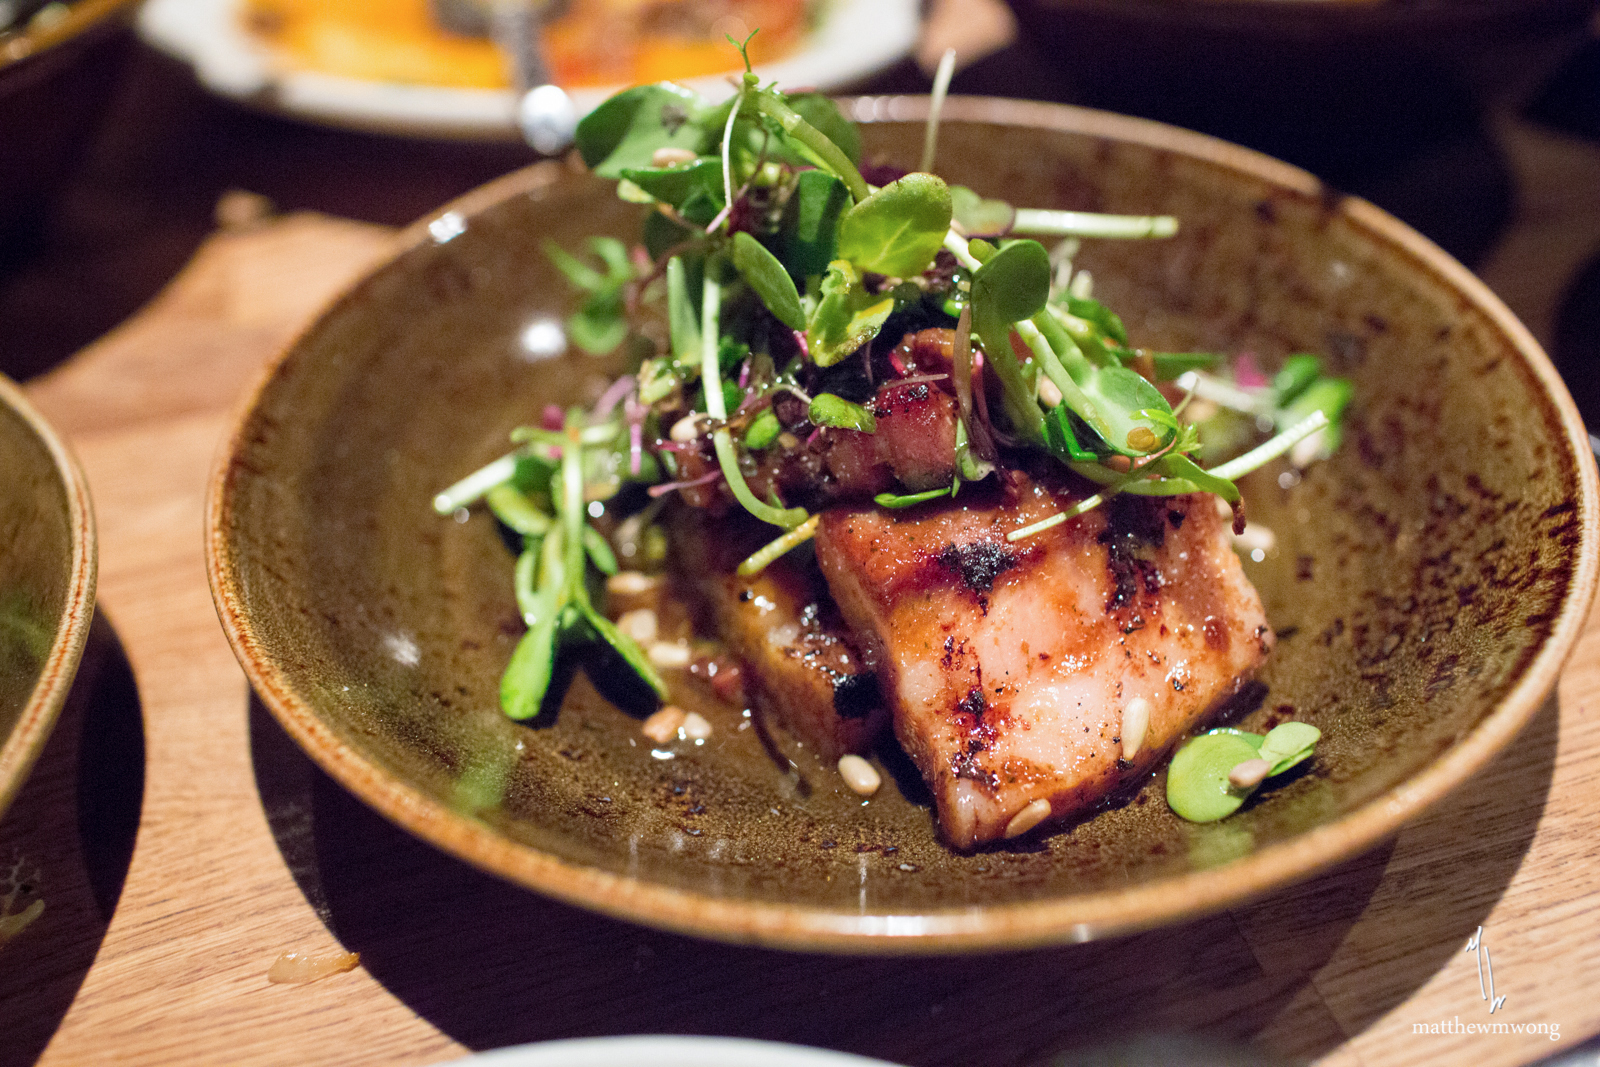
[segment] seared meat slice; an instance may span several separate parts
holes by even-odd
[[[790,734],[831,762],[847,752],[865,752],[887,726],[888,718],[873,671],[857,651],[813,562],[791,556],[778,560],[753,578],[736,575],[738,563],[774,535],[773,528],[736,514],[710,520],[702,511],[681,508],[672,533],[681,575],[706,619],[742,666],[748,691],[758,712],[782,724]]]
[[[816,537],[817,558],[845,618],[875,661],[899,739],[932,789],[944,834],[959,849],[1020,832],[1044,818],[1070,816],[1146,770],[1217,703],[1238,691],[1274,644],[1259,597],[1243,574],[1211,497],[1117,497],[1109,504],[1017,543],[1006,543],[1005,534],[1071,506],[1076,497],[1014,474],[1004,490],[897,513],[867,506],[825,512]]]
[[[823,430],[815,447],[820,451],[839,498],[866,498],[893,488],[897,481],[906,491],[921,491],[949,485],[955,473],[956,421],[957,407],[955,399],[928,380],[888,383],[878,390],[869,406],[876,419],[875,433],[830,427]]]

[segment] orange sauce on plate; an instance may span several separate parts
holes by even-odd
[[[570,87],[633,83],[685,78],[736,70],[743,64],[724,34],[742,40],[752,29],[761,28],[749,47],[752,63],[770,62],[791,52],[801,44],[810,22],[809,0],[570,0],[561,15],[546,26],[547,59],[557,82]],[[243,0],[243,26],[290,68],[374,81],[473,89],[503,89],[511,84],[507,66],[491,40],[449,33],[435,21],[427,0]]]

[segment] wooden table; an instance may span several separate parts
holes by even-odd
[[[253,699],[217,624],[203,572],[201,529],[205,477],[247,382],[330,294],[383,251],[391,230],[310,212],[254,221],[234,210],[235,225],[208,236],[185,268],[136,316],[29,385],[32,398],[77,451],[90,478],[101,536],[100,613],[73,697],[35,772],[0,826],[0,858],[47,901],[41,918],[0,952],[0,1064],[425,1064],[496,1046],[569,1036],[653,1032],[743,1035],[845,1049],[912,1065],[1043,1065],[1065,1050],[1140,1035],[1189,1035],[1281,1059],[1369,1065],[1467,1061],[1483,1067],[1530,1063],[1600,1032],[1600,859],[1600,617],[1592,621],[1555,693],[1522,737],[1473,785],[1372,853],[1308,883],[1200,922],[1114,941],[1019,953],[927,960],[848,959],[729,947],[634,927],[546,900],[478,873],[391,827],[314,768]],[[1478,269],[1541,334],[1549,325],[1558,277],[1600,243],[1600,206],[1576,202],[1600,183],[1600,152],[1509,124],[1523,200],[1520,225]],[[327,952],[342,946],[361,954],[360,968],[305,986],[269,985],[266,970],[284,951]],[[1418,1033],[1418,1029],[1499,1022],[1556,1026],[1560,1034]],[[1491,961],[1498,1012],[1480,995],[1479,960]],[[1481,928],[1480,952],[1462,951]]]

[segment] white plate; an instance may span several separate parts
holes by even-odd
[[[754,1040],[685,1036],[631,1036],[544,1042],[484,1052],[438,1067],[895,1067],[887,1062],[828,1050]]]
[[[519,137],[513,119],[514,98],[510,90],[468,89],[374,81],[278,67],[272,53],[243,30],[238,16],[241,0],[148,0],[139,15],[139,30],[146,42],[192,65],[200,82],[213,92],[253,106],[309,121],[381,133],[474,140],[515,140]],[[764,80],[775,80],[781,87],[832,90],[887,67],[910,51],[918,31],[917,0],[832,0],[824,6],[821,21],[801,49],[783,60],[754,68]],[[732,94],[726,74],[687,79],[683,83],[716,101]],[[581,115],[623,86],[580,88],[571,93]]]

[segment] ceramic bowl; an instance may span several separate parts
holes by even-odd
[[[22,227],[35,225],[62,181],[82,155],[89,136],[106,107],[122,65],[136,0],[74,0],[56,18],[49,13],[0,34],[0,240]],[[62,4],[51,4],[50,12],[62,11]]]
[[[10,380],[0,375],[0,503],[0,814],[6,809],[32,767],[62,707],[84,649],[94,611],[97,550],[94,523],[86,483],[74,459]]]
[[[1222,142],[1145,121],[1053,105],[956,98],[946,108],[937,168],[950,179],[1020,204],[1179,215],[1184,227],[1171,242],[1086,245],[1080,259],[1141,344],[1174,350],[1252,350],[1268,366],[1289,352],[1319,351],[1356,386],[1345,446],[1298,483],[1281,489],[1271,473],[1248,486],[1251,517],[1276,529],[1276,548],[1248,566],[1280,636],[1247,728],[1290,713],[1325,731],[1312,770],[1221,824],[1188,825],[1167,811],[1160,774],[1138,796],[1036,842],[960,854],[940,843],[913,777],[898,779],[865,804],[824,767],[782,774],[734,708],[711,708],[713,738],[660,759],[640,735],[638,718],[610,704],[579,674],[558,714],[527,728],[496,711],[498,679],[521,629],[511,587],[512,558],[488,517],[438,518],[429,507],[435,492],[505,450],[509,430],[555,405],[593,397],[617,368],[581,353],[552,356],[545,342],[573,303],[542,244],[575,247],[593,233],[631,234],[639,216],[607,184],[552,162],[503,178],[407,231],[390,258],[341,297],[267,370],[214,470],[209,502],[209,573],[224,629],[263,702],[314,759],[363,800],[437,847],[533,889],[630,920],[732,941],[855,953],[988,949],[1084,938],[1195,917],[1314,873],[1379,841],[1483,766],[1539,708],[1583,625],[1596,577],[1596,475],[1580,420],[1544,354],[1498,299],[1440,250],[1368,204],[1336,197],[1303,172]],[[920,153],[925,100],[876,97],[850,102],[873,158],[914,162]]]

